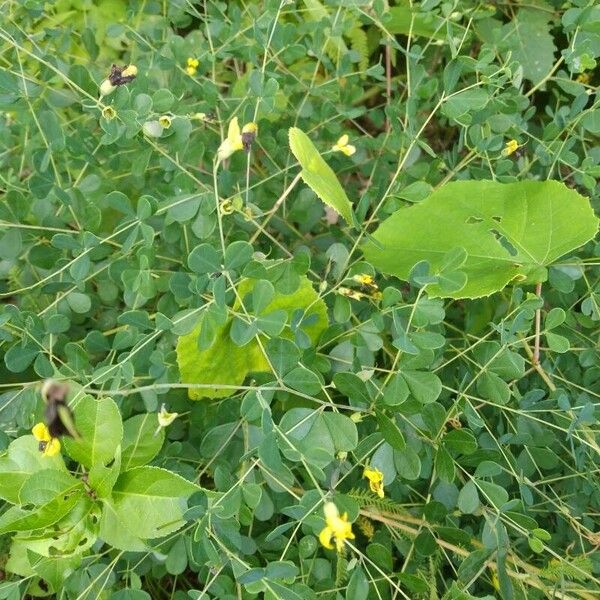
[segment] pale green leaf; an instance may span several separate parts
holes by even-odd
[[[86,394],[72,405],[76,427],[82,439],[77,440],[70,438],[64,438],[65,449],[72,458],[88,468],[95,464],[105,464],[113,459],[123,436],[123,427],[119,410],[114,401],[109,398],[96,399]]]
[[[248,373],[253,372],[269,371],[270,367],[255,337],[243,347],[235,345],[229,336],[233,320],[229,317],[224,325],[217,327],[215,338],[206,350],[198,350],[198,337],[205,317],[201,317],[193,331],[187,335],[180,337],[177,344],[177,358],[182,382],[190,384],[198,384],[205,387],[190,388],[189,395],[192,399],[225,397],[233,394],[238,386],[242,384]],[[306,317],[315,315],[316,319],[303,329],[313,343],[317,340],[320,334],[327,326],[327,312],[326,307],[307,278],[301,278],[299,288],[290,295],[277,294],[269,305],[269,310],[285,310],[290,318],[294,311],[302,308],[307,309]],[[244,279],[238,284],[238,293],[241,298],[253,290],[256,280]],[[282,335],[291,336],[291,332],[285,330]]]
[[[155,467],[143,466],[126,471],[120,475],[113,489],[113,507],[116,519],[124,524],[131,536],[141,539],[150,539],[165,536],[179,529],[184,523],[182,518],[187,506],[186,498],[202,489],[195,484],[172,472]]]
[[[137,415],[125,421],[123,425],[124,431],[122,445],[122,470],[125,471],[138,466],[142,466],[150,462],[159,453],[164,441],[165,433],[163,428],[158,429],[158,420],[156,414],[145,413],[145,414]]]

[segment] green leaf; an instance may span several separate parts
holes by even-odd
[[[65,471],[54,469],[44,469],[33,474],[27,479],[21,488],[19,494],[19,502],[23,505],[32,504],[37,506],[45,504],[61,494],[81,484],[79,481],[65,470]]]
[[[477,487],[473,481],[469,480],[462,488],[458,496],[457,504],[460,511],[466,514],[474,514],[480,505]]]
[[[229,338],[233,320],[229,315],[225,324],[217,327],[212,345],[202,350],[198,349],[197,340],[201,330],[205,316],[203,316],[190,334],[179,338],[177,345],[177,358],[182,382],[207,386],[202,388],[190,388],[189,395],[191,399],[226,397],[236,392],[235,387],[242,384],[248,373],[253,372],[269,371],[270,367],[258,342],[254,338],[242,348],[238,346]],[[327,325],[327,311],[325,305],[313,288],[308,278],[302,277],[298,288],[294,293],[286,295],[278,293],[268,306],[271,310],[285,310],[290,321],[296,309],[306,309],[306,317],[314,319],[303,330],[314,344]],[[241,298],[253,290],[255,280],[243,279],[238,285],[238,292]],[[291,336],[291,332],[285,330],[282,334]],[[236,302],[234,309],[240,308]]]
[[[394,34],[410,35],[424,37],[428,39],[445,40],[445,28],[444,19],[432,12],[418,12],[417,9],[412,7],[409,0],[400,0],[396,5],[388,9],[389,20],[385,23],[386,30]]]
[[[15,506],[8,509],[0,518],[0,534],[18,531],[29,531],[48,527],[61,519],[70,512],[81,498],[84,492],[82,483],[78,483],[66,491],[61,492],[48,502],[31,511],[24,510]]]
[[[554,64],[554,55],[556,48],[550,30],[549,20],[552,16],[551,12],[534,7],[530,8],[520,8],[515,17],[502,29],[502,39],[506,42],[502,44],[511,52],[511,61],[515,61],[523,70],[523,77],[528,79],[535,85],[550,73]]]
[[[76,427],[81,437],[79,440],[64,438],[65,449],[72,458],[88,468],[95,464],[105,464],[112,460],[123,436],[123,427],[119,410],[114,401],[110,398],[96,399],[91,396],[87,395],[74,402],[72,408],[74,415]]]
[[[112,505],[117,518],[123,523],[130,534],[141,539],[150,539],[165,536],[177,530],[184,524],[183,517],[186,507],[185,499],[194,493],[201,490],[199,486],[174,473],[156,467],[142,466],[126,471],[120,475],[113,489],[113,500]]]
[[[411,371],[408,370],[400,372],[407,385],[413,397],[423,404],[433,403],[439,396],[442,389],[442,385],[441,381],[437,375],[428,371]]]
[[[289,142],[292,152],[302,168],[301,175],[304,181],[323,202],[334,209],[351,225],[353,221],[352,206],[342,186],[333,171],[322,157],[308,136],[300,129],[293,127],[289,129]]]
[[[283,380],[283,383],[290,388],[308,395],[316,395],[321,389],[321,382],[315,373],[303,366],[298,366],[286,375]]]
[[[504,288],[510,281],[539,280],[540,270],[593,238],[598,228],[598,222],[588,200],[563,184],[555,181],[524,181],[506,184],[489,181],[457,181],[445,185],[419,204],[397,211],[376,230],[373,237],[379,245],[369,241],[364,248],[366,258],[381,271],[408,281],[410,270],[419,261],[428,261],[434,272],[440,268],[444,257],[448,251],[461,246],[467,253],[467,259],[461,269],[468,277],[466,285],[457,292],[444,292],[440,286],[434,283],[427,286],[428,295],[459,298],[475,298],[489,295]]]
[[[385,440],[394,448],[398,450],[402,450],[405,448],[406,444],[404,437],[395,422],[383,413],[379,412],[376,413],[377,421],[379,425],[379,429]]]
[[[121,456],[122,470],[126,471],[132,468],[145,465],[151,461],[158,453],[162,447],[165,437],[165,433],[163,428],[158,429],[158,422],[156,414],[151,413],[137,415],[127,420],[123,423],[123,438],[121,446]]]

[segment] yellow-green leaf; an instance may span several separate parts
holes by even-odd
[[[308,136],[300,129],[293,127],[289,131],[289,141],[292,152],[302,167],[301,176],[304,181],[317,195],[323,202],[334,209],[345,219],[348,224],[352,224],[352,206],[336,175],[322,157]]]
[[[235,393],[236,387],[242,384],[248,373],[270,371],[270,367],[256,338],[241,347],[234,344],[230,337],[230,331],[233,320],[230,316],[224,325],[218,328],[213,343],[205,350],[199,350],[197,342],[201,330],[204,317],[201,317],[191,333],[179,338],[177,345],[177,358],[182,382],[202,386],[189,389],[189,397],[193,399],[226,397]],[[277,294],[269,305],[269,311],[284,310],[288,313],[288,318],[297,309],[307,309],[306,316],[316,315],[316,319],[303,329],[314,343],[328,324],[326,307],[307,278],[301,278],[300,287],[290,295]],[[254,288],[256,280],[243,279],[238,286],[238,294],[242,297]],[[291,336],[288,328],[281,333],[282,337]]]

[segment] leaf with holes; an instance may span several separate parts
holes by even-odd
[[[455,248],[464,248],[468,257],[460,269],[467,277],[467,283],[460,290],[450,291],[438,283],[432,283],[427,288],[430,296],[461,298],[475,298],[489,295],[502,289],[510,282],[536,282],[544,279],[546,267],[564,255],[593,239],[598,229],[598,221],[588,200],[575,191],[556,181],[527,181],[505,184],[489,181],[457,181],[440,188],[419,204],[398,210],[372,234],[377,243],[369,241],[364,247],[366,258],[381,271],[408,280],[412,266],[421,261],[428,261],[433,274],[441,273],[444,257]]]

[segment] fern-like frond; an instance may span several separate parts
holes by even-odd
[[[558,581],[562,579],[568,579],[578,581],[585,581],[592,573],[592,563],[590,559],[584,556],[572,557],[568,560],[551,559],[548,564],[540,573],[541,576],[552,581]]]

